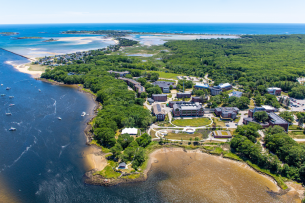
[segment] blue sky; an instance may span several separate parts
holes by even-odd
[[[52,23],[100,23],[155,22],[209,22],[213,23],[217,22],[240,23],[305,23],[305,0],[258,0],[254,1],[244,0],[158,0],[149,1],[129,0],[104,1],[106,0],[72,0],[74,1],[60,0],[45,1],[37,0],[1,0],[0,5],[0,24],[17,24]]]

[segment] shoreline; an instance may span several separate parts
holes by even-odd
[[[270,175],[258,170],[254,168],[246,162],[211,154],[199,148],[191,150],[186,150],[185,148],[177,146],[167,146],[156,149],[149,153],[148,158],[147,165],[143,172],[137,172],[132,174],[140,174],[139,178],[132,179],[128,179],[120,178],[123,175],[132,175],[130,174],[122,174],[118,179],[107,179],[98,174],[97,175],[93,175],[95,172],[103,170],[108,163],[106,157],[104,156],[110,153],[104,153],[101,148],[96,145],[90,143],[93,137],[91,121],[97,116],[97,112],[101,105],[96,100],[96,96],[91,93],[82,90],[82,86],[76,85],[67,85],[68,86],[73,86],[78,89],[79,92],[86,93],[94,101],[95,105],[92,111],[92,116],[88,122],[86,123],[86,127],[84,131],[86,138],[86,144],[89,148],[85,151],[89,151],[89,153],[85,153],[84,165],[87,163],[90,168],[83,176],[83,180],[85,184],[93,185],[106,186],[113,186],[126,183],[133,183],[146,181],[151,170],[152,163],[157,163],[158,161],[155,156],[161,153],[175,152],[196,153],[200,153],[215,157],[241,166],[255,172],[271,181],[275,185],[277,189],[276,191],[269,190],[270,193],[277,195],[284,195],[291,192],[298,192],[300,200],[304,198],[304,187],[294,182],[290,181],[286,182],[288,189],[283,190],[275,179]],[[55,85],[65,85],[67,84],[54,81],[50,81],[42,78],[37,78],[35,79]]]

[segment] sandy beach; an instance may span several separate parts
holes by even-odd
[[[57,42],[58,41],[67,42],[73,42],[78,45],[88,44],[93,42],[96,41],[106,42],[110,42],[114,41],[117,45],[118,43],[118,41],[113,38],[104,38],[101,36],[97,36],[93,37],[66,37],[58,38]]]
[[[34,78],[39,78],[44,71],[35,71],[29,70],[30,66],[30,64],[24,64],[16,65],[12,63],[14,62],[10,61],[6,61],[5,63],[11,65],[20,72],[24,73],[29,74]],[[37,60],[32,58],[29,60],[33,61]]]
[[[99,171],[103,170],[106,165],[107,165],[107,161],[105,157],[106,154],[102,152],[100,148],[94,145],[93,145],[89,147],[83,152],[83,156],[86,164],[87,170],[90,170],[95,169]]]

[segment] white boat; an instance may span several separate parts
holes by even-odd
[[[10,131],[16,131],[16,128],[11,127],[9,130]]]
[[[10,90],[12,88],[8,87],[7,86],[6,90]]]
[[[5,96],[5,94],[1,94],[1,96]]]
[[[40,92],[41,92],[40,88],[39,91]]]
[[[3,84],[0,85],[3,86]]]
[[[7,116],[12,115],[11,113],[6,113]]]
[[[14,96],[9,96],[10,99],[14,98]]]
[[[86,115],[86,112],[82,112],[82,116],[81,114],[82,117]]]
[[[10,106],[15,106],[15,104],[11,104],[8,106],[12,107]]]
[[[60,117],[58,117],[58,120],[62,120],[62,118]]]

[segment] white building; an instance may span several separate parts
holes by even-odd
[[[136,128],[125,128],[122,130],[122,134],[137,135],[138,131],[138,129]]]

